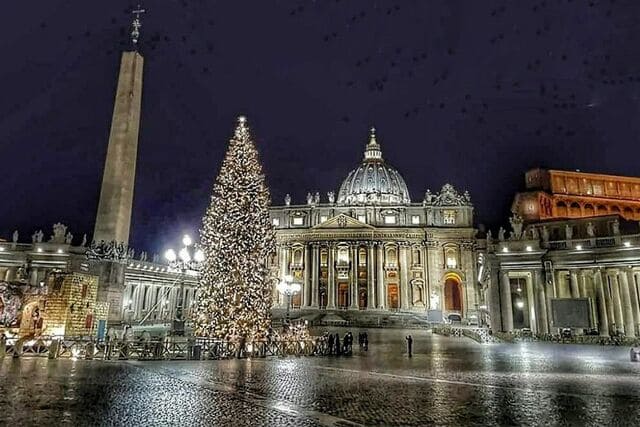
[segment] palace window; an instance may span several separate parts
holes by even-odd
[[[364,215],[358,215],[357,217],[358,221],[363,222],[361,223],[366,223],[366,216]]]
[[[443,223],[446,225],[455,225],[456,221],[456,211],[454,210],[445,210],[443,213]]]
[[[327,221],[328,217],[325,215],[321,215],[320,218],[320,223],[323,223]]]
[[[384,223],[387,224],[396,224],[396,216],[394,215],[385,215],[384,218]]]
[[[280,225],[280,221],[279,218],[273,218],[272,222],[273,226],[279,227],[278,226]]]
[[[411,219],[411,223],[415,225],[420,223],[420,219],[419,215],[412,215]]]
[[[304,220],[303,217],[293,217],[292,221],[293,225],[298,226],[300,226],[304,224]]]

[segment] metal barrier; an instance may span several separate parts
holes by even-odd
[[[97,341],[90,337],[43,336],[35,338],[7,339],[3,354],[7,357],[48,357],[52,359],[61,358],[109,360],[214,360],[236,358],[258,358],[272,356],[308,356],[329,354],[323,338],[315,338],[248,341],[232,341],[203,338],[177,338],[171,337],[161,340],[111,340]]]

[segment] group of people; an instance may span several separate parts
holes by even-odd
[[[348,356],[353,354],[353,342],[354,338],[352,333],[350,331],[346,333],[341,341],[339,333],[331,334],[326,331],[322,339],[324,346],[322,353],[325,355],[344,355]],[[362,350],[367,351],[368,349],[368,337],[367,332],[360,332],[358,339],[358,344]]]

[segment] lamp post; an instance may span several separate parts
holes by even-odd
[[[199,249],[194,248],[192,239],[186,234],[182,240],[183,248],[177,253],[172,249],[166,250],[165,257],[168,262],[169,267],[180,272],[180,285],[175,318],[173,322],[172,331],[172,335],[183,336],[185,332],[184,306],[184,278],[188,271],[198,271],[204,259],[204,253]]]
[[[289,326],[290,320],[290,313],[291,299],[294,294],[298,293],[301,289],[301,284],[293,282],[293,276],[287,275],[278,283],[277,287],[278,291],[282,294],[287,297],[285,324]]]

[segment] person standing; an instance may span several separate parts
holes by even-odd
[[[364,351],[368,351],[368,335],[366,331],[364,333],[363,331],[362,337],[363,347]]]
[[[336,333],[335,336],[335,353],[338,357],[341,353],[341,347],[340,338],[338,333]]]
[[[412,358],[412,347],[413,339],[411,335],[408,335],[405,337],[407,345],[407,349],[408,357]]]
[[[333,334],[329,334],[328,337],[328,353],[329,355],[333,355],[334,349],[334,336]]]

